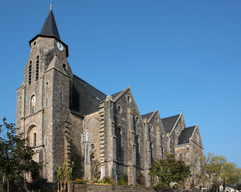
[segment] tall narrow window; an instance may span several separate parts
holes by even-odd
[[[33,114],[34,112],[34,107],[36,102],[36,98],[34,94],[31,98],[30,105],[30,114]]]
[[[63,94],[64,93],[60,92],[60,100],[64,99],[63,98]]]
[[[31,75],[32,71],[31,73],[32,67],[32,61],[30,59],[29,64],[29,85],[31,85]]]
[[[36,133],[34,133],[33,136],[33,146],[36,146]]]
[[[116,146],[117,150],[116,148],[117,154],[117,158],[120,162],[121,161],[122,149],[122,144],[121,146],[122,138],[121,127],[117,127],[116,130],[117,143]]]
[[[39,75],[39,54],[36,58],[36,79],[34,80],[38,81]]]
[[[160,133],[160,143],[162,146],[163,142],[163,133]]]

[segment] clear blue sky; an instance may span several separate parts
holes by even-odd
[[[241,155],[240,151],[241,141],[241,41],[241,0],[115,0],[74,0],[70,1],[58,0],[53,0],[53,9],[60,35],[62,41],[68,45],[70,55],[68,59],[74,73],[108,95],[118,92],[129,86],[133,94],[142,115],[158,109],[162,118],[178,114],[183,109],[186,126],[192,126],[198,123],[200,130],[205,151],[226,156],[228,160],[235,163],[241,168]],[[39,33],[49,11],[50,0],[18,0],[6,1],[0,0],[0,57],[1,73],[0,80],[1,84],[0,117],[6,116],[9,122],[15,122],[16,112],[16,89],[22,84],[24,69],[30,50],[28,42]]]

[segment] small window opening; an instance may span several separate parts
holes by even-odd
[[[36,45],[36,41],[35,40],[34,45]]]
[[[64,93],[60,92],[60,100],[64,99],[63,98],[63,94]]]
[[[119,105],[117,108],[118,113],[119,112],[121,111],[121,107]]]
[[[136,119],[136,123],[138,121],[138,117],[136,117],[135,121]]]
[[[46,92],[48,89],[48,82],[46,82]]]
[[[47,137],[46,139],[46,147],[47,145]]]
[[[36,146],[36,133],[34,133],[33,138],[33,146]]]
[[[48,106],[48,98],[46,98],[46,106]]]
[[[67,69],[66,64],[63,64],[63,68],[66,72]]]
[[[36,79],[34,80],[38,81],[39,75],[39,54],[36,58]]]
[[[20,115],[21,118],[21,109],[19,113]]]
[[[29,85],[31,85],[31,75],[32,71],[31,73],[32,67],[32,61],[30,59],[29,66]]]

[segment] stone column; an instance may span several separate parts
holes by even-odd
[[[134,126],[133,117],[134,119],[133,113],[129,107],[128,112],[128,184],[135,184],[136,178],[136,165],[135,167],[136,159],[136,150],[135,137]]]
[[[84,167],[84,175],[85,179],[89,179],[90,178],[91,168],[90,153],[89,139],[88,132],[86,135],[85,148],[85,152]]]
[[[145,182],[147,186],[150,186],[150,181],[149,183],[150,178],[149,173],[149,169],[150,153],[150,145],[149,132],[148,123],[147,119],[143,119],[144,126],[144,130],[145,134],[144,139],[145,147],[144,152],[145,150],[144,157],[144,170]]]

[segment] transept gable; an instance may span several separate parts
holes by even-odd
[[[197,124],[194,129],[192,134],[190,138],[190,140],[203,149],[202,140],[201,141],[201,136],[198,124]]]
[[[129,86],[124,90],[119,92],[112,95],[111,94],[113,101],[113,102],[117,102],[117,100],[119,100],[126,92],[130,90]]]
[[[116,112],[118,112],[119,108],[118,110],[119,107],[122,108],[126,109],[125,113],[132,113],[134,117],[136,123],[137,121],[139,125],[139,126],[144,127],[144,125],[141,116],[140,112],[137,105],[135,101],[132,93],[129,87],[126,88],[126,89],[122,91],[115,94],[111,95],[116,108]]]

